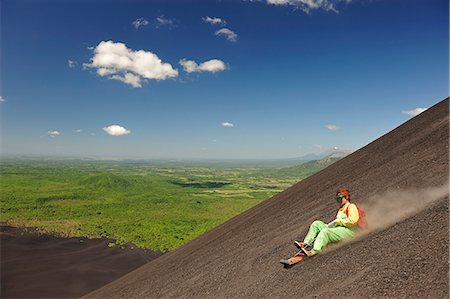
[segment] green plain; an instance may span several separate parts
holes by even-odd
[[[170,163],[161,162],[157,163],[118,161],[93,161],[3,160],[1,164],[1,190],[0,197],[2,222],[16,226],[37,228],[42,232],[69,237],[106,237],[116,240],[117,244],[129,242],[143,248],[159,251],[171,250],[183,244],[292,185],[306,176],[304,172],[292,167],[288,170],[253,166],[241,167],[221,165]]]

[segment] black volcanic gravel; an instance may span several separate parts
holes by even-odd
[[[117,246],[110,248],[107,244],[114,240],[106,239],[66,238],[37,233],[37,232],[29,229],[25,230],[9,226],[2,225],[0,231],[1,253],[1,298],[70,298],[79,297],[104,285],[156,258],[162,254],[139,249],[130,244],[126,244],[124,250]]]

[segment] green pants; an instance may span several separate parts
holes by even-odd
[[[354,236],[354,232],[353,230],[343,226],[339,226],[330,228],[322,221],[317,220],[312,223],[306,236],[303,242],[310,245],[314,245],[312,250],[316,253],[320,252],[324,248],[329,244],[335,242],[339,241],[346,238],[350,238]]]

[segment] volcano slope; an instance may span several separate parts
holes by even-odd
[[[179,298],[216,297],[286,297],[290,296],[311,297],[384,297],[407,298],[415,296],[438,298],[449,298],[448,260],[449,240],[448,184],[449,104],[448,98],[352,154],[268,200],[239,215],[181,247],[158,258],[117,280],[87,295],[92,298],[175,297]],[[367,215],[375,228],[350,243],[341,244],[323,253],[307,259],[290,269],[283,269],[278,259],[288,257],[294,253],[293,240],[304,237],[311,222],[317,219],[332,220],[338,207],[334,199],[335,189],[340,186],[346,186],[352,191],[352,200],[356,203],[367,207]],[[401,216],[402,208],[412,208],[408,214]],[[370,206],[381,207],[376,214],[371,212]],[[392,217],[385,221],[384,214]]]

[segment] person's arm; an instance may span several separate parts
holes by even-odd
[[[336,225],[344,226],[349,228],[354,226],[358,223],[359,217],[358,209],[357,209],[356,205],[352,204],[351,203],[348,207],[348,216],[346,219],[342,220],[338,220],[336,221]]]
[[[329,223],[326,225],[330,228],[335,227],[336,223],[337,220],[334,220]]]

